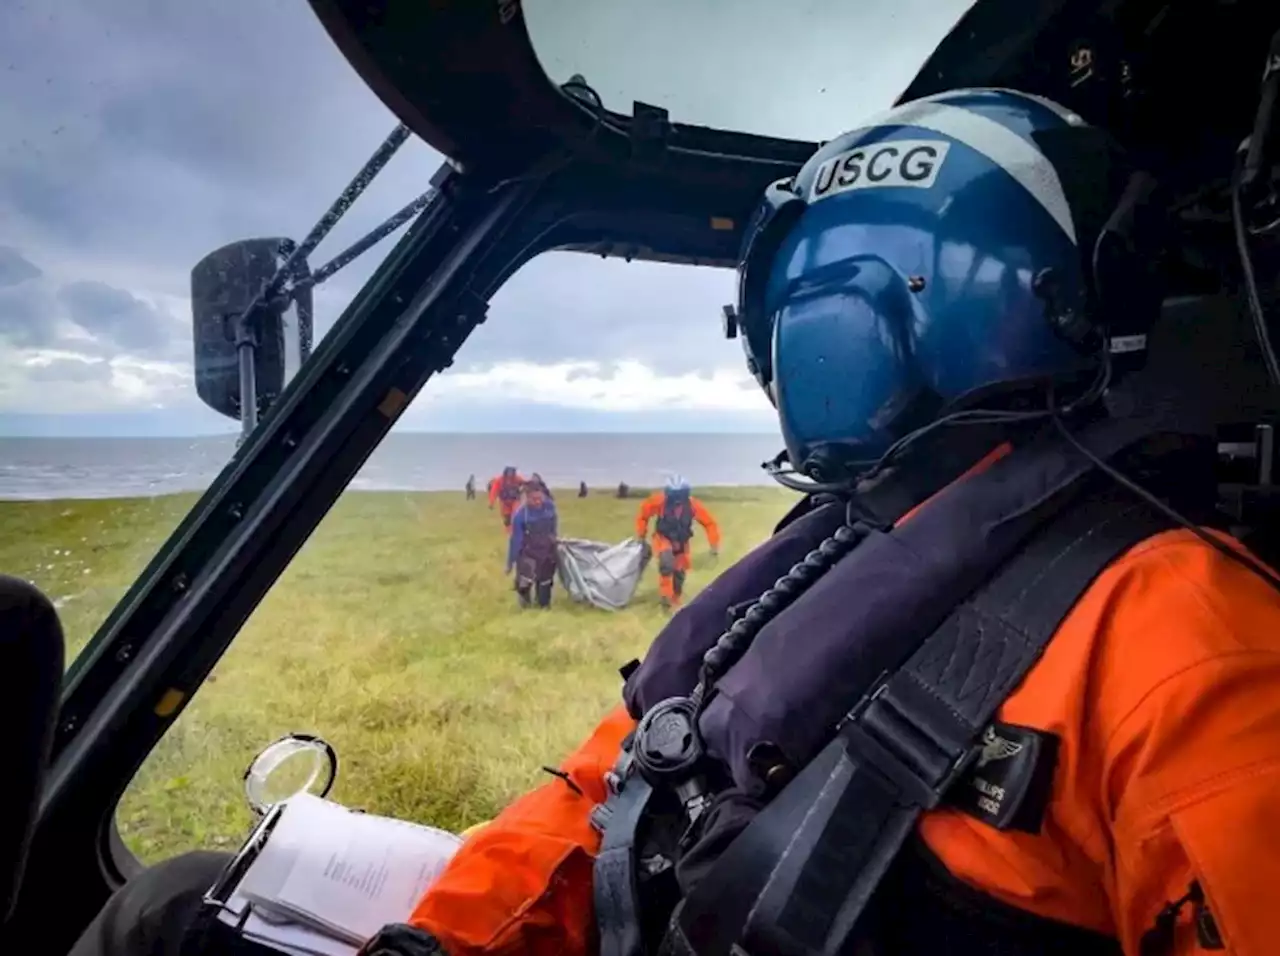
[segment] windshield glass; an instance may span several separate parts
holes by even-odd
[[[305,3],[288,0],[156,4],[142,0],[57,4],[0,4],[0,311],[0,571],[33,580],[57,601],[67,634],[69,664],[237,447],[240,423],[202,402],[194,360],[193,328],[192,267],[226,243],[256,236],[302,238],[397,122],[352,72]],[[318,267],[422,192],[441,158],[417,139],[410,139],[310,259]],[[315,290],[313,344],[320,342],[392,243],[388,240]],[[234,342],[215,329],[231,350],[217,355],[225,379],[236,379]],[[296,351],[284,379],[300,367]]]
[[[528,0],[522,5],[533,46],[548,77],[560,84],[579,73],[600,95],[607,108],[628,115],[635,100],[668,109],[673,121],[805,141],[826,140],[890,104],[905,90],[931,52],[972,4],[972,0],[869,0],[841,3],[795,0],[782,5],[763,0]]]
[[[463,344],[451,368],[427,383],[288,567],[133,779],[115,818],[128,849],[149,861],[192,847],[235,847],[250,826],[240,773],[255,751],[286,732],[311,732],[332,741],[343,761],[335,798],[355,807],[458,830],[493,816],[579,740],[617,697],[617,664],[642,654],[671,614],[767,537],[797,499],[760,468],[783,447],[777,415],[721,326],[721,307],[735,299],[735,272],[552,252],[524,263],[492,298],[486,320]],[[68,638],[68,663],[113,659],[84,650],[122,596],[234,455],[242,435],[241,312],[217,296],[263,284],[246,245],[226,269],[199,270],[210,254],[245,240],[300,241],[397,123],[337,50],[303,0],[72,0],[52,5],[0,3],[0,563],[0,572],[31,580],[55,601]],[[749,1],[699,5],[531,0],[527,10],[540,57],[556,81],[582,72],[613,109],[628,113],[635,98],[667,107],[679,121],[810,140],[830,136],[895,98],[962,7],[921,0],[843,14],[804,4],[786,15]],[[424,192],[443,158],[412,135],[307,262],[317,269]],[[393,243],[388,239],[315,289],[313,340],[320,344]],[[304,360],[291,350],[303,321],[297,307],[278,335],[294,359],[259,407],[265,414]]]

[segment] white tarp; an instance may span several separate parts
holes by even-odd
[[[557,563],[560,582],[573,600],[606,610],[615,611],[626,607],[634,595],[648,560],[647,550],[643,542],[634,538],[615,544],[572,538],[560,538],[557,543]]]

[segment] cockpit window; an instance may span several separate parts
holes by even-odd
[[[367,809],[460,829],[490,814],[538,778],[537,760],[461,758],[487,737],[506,754],[564,750],[616,689],[616,663],[638,653],[664,622],[665,579],[635,541],[637,516],[673,473],[684,475],[724,531],[720,565],[701,525],[682,600],[765,537],[794,501],[759,466],[782,448],[776,415],[721,326],[721,306],[734,298],[734,272],[549,251],[522,266],[491,299],[487,320],[463,344],[452,367],[427,383],[257,610],[123,795],[116,820],[126,846],[148,861],[191,847],[234,847],[250,824],[239,773],[257,748],[298,728],[330,738],[345,760],[337,798]],[[106,645],[92,638],[205,491],[225,473],[241,438],[240,424],[201,383],[200,349],[211,342],[226,384],[236,380],[236,350],[216,321],[201,320],[192,270],[214,252],[245,240],[303,237],[397,122],[360,80],[301,1],[201,0],[169,7],[146,0],[73,1],[66,5],[0,4],[0,389],[0,573],[26,578],[55,600],[68,640],[69,683]],[[586,591],[571,597],[561,577],[548,593],[545,567],[528,568],[529,548],[511,549],[508,525],[538,479],[554,496],[560,537],[622,549],[632,568],[628,593]],[[308,261],[317,269],[425,191],[443,158],[412,135]],[[393,244],[390,238],[314,289],[314,342],[317,348]],[[526,702],[553,699],[567,681],[585,690],[582,702],[530,721]],[[527,482],[491,485],[511,465]],[[528,596],[517,588],[525,573],[538,575]]]
[[[486,321],[463,343],[452,366],[423,387],[267,596],[123,794],[116,819],[126,846],[148,861],[191,847],[233,847],[250,823],[240,786],[243,763],[272,738],[301,729],[331,739],[346,760],[336,797],[348,804],[459,830],[489,816],[541,777],[541,755],[566,751],[617,692],[617,664],[641,653],[669,615],[768,535],[795,500],[760,468],[783,447],[776,414],[720,322],[737,284],[733,271],[550,251],[525,262],[491,298]],[[389,238],[312,290],[311,334],[290,284],[285,324],[246,325],[243,292],[252,298],[390,132],[404,145],[306,262],[318,271],[429,189],[443,158],[405,129],[355,73],[302,0],[130,0],[0,3],[0,572],[28,579],[55,600],[68,638],[69,687],[86,661],[111,660],[104,622],[206,490],[225,475],[247,433],[239,419],[246,383],[240,337],[272,338],[283,357],[265,417],[393,245]],[[611,110],[629,114],[635,100],[666,108],[676,122],[803,140],[825,140],[894,102],[969,0],[767,4],[756,0],[527,0],[524,7],[535,51],[553,82],[581,75]],[[625,558],[624,573],[592,557],[604,550]],[[699,501],[683,529],[681,488]]]
[[[306,4],[292,2],[155,4],[143,0],[79,1],[69,5],[0,4],[0,129],[0,457],[0,565],[45,587],[59,601],[74,658],[162,542],[235,453],[238,424],[202,403],[193,353],[192,267],[216,248],[248,237],[300,238],[396,121],[345,62]],[[536,53],[554,82],[581,74],[611,109],[627,113],[636,99],[665,107],[680,122],[800,139],[824,139],[893,101],[970,0],[903,0],[856,4],[685,3],[678,0],[529,0],[523,7]],[[528,282],[557,268],[558,254],[529,267],[494,303],[541,319],[481,328],[446,385],[432,384],[426,394],[452,394],[469,414],[500,400],[543,400],[552,395],[626,417],[658,395],[680,395],[663,422],[704,414],[674,407],[689,402],[770,428],[762,396],[725,375],[677,357],[707,354],[714,313],[729,296],[731,277],[717,272],[672,280],[689,286],[672,338],[645,330],[645,317],[667,308],[626,290],[592,303],[589,328],[558,332],[565,296],[586,296],[575,286],[552,302]],[[322,249],[330,255],[348,246],[424,189],[441,157],[414,136],[336,227]],[[313,342],[318,344],[389,247],[388,242],[315,289]],[[600,265],[641,290],[650,286],[643,266]],[[302,360],[286,334],[289,377]],[[618,322],[618,301],[643,315]]]
[[[192,268],[214,249],[245,238],[281,236],[300,240],[396,121],[344,61],[306,3],[291,0],[167,5],[140,0],[74,0],[66,4],[0,3],[0,330],[0,572],[28,578],[56,600],[67,636],[69,665],[235,451],[240,425],[201,401],[193,355]],[[441,157],[412,137],[327,239],[312,262],[318,267],[422,192]],[[313,343],[318,345],[391,244],[387,241],[315,290]],[[292,334],[285,334],[286,381],[301,365]],[[227,370],[234,379],[234,343]]]
[[[630,114],[634,100],[665,108],[677,122],[800,140],[825,140],[893,102],[911,82],[923,62],[971,4],[971,0],[876,0],[838,3],[831,0],[794,0],[783,5],[762,0],[644,0],[528,0],[522,5],[533,45],[545,72],[558,84],[580,74],[612,111]]]

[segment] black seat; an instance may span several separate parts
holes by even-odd
[[[56,611],[47,597],[27,582],[0,575],[0,726],[5,738],[4,759],[5,814],[0,815],[0,926],[10,919],[21,882],[51,748],[64,666],[64,636]]]

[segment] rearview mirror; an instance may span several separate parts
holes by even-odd
[[[299,264],[275,299],[255,308],[252,315],[244,315],[296,247],[291,239],[261,238],[229,243],[205,257],[192,270],[191,289],[196,390],[201,400],[215,412],[242,422],[247,432],[282,393],[284,387],[310,355],[313,330],[311,285],[303,283],[310,273],[305,262]]]

